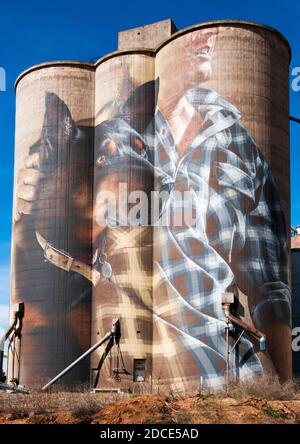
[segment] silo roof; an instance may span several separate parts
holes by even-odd
[[[138,49],[116,51],[109,53],[100,58],[94,63],[90,62],[72,61],[50,61],[38,64],[31,67],[20,73],[15,82],[15,91],[21,79],[31,72],[41,69],[50,67],[61,66],[76,67],[84,69],[95,70],[100,64],[109,59],[118,56],[127,54],[144,52],[154,56],[162,47],[178,37],[194,30],[217,26],[247,27],[260,28],[271,32],[281,39],[287,50],[289,55],[289,62],[291,59],[291,48],[287,39],[278,31],[276,29],[264,24],[249,21],[239,20],[214,20],[200,23],[184,28],[176,32],[166,39],[154,50],[147,48],[136,48]]]

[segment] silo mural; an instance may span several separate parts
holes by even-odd
[[[73,385],[91,380],[93,386],[130,388],[133,384],[148,388],[154,384],[182,390],[204,386],[214,390],[223,386],[228,376],[244,380],[266,371],[276,371],[283,381],[291,374],[290,341],[290,303],[287,225],[289,210],[288,176],[283,177],[282,170],[289,171],[288,84],[289,46],[278,33],[264,26],[241,22],[214,22],[189,28],[175,34],[154,50],[119,51],[101,59],[94,65],[42,67],[23,76],[17,85],[17,127],[14,244],[13,301],[22,301],[28,307],[24,345],[28,358],[22,356],[21,371],[25,383],[32,384],[39,378],[48,380],[110,330],[113,319],[120,319],[120,336],[111,340],[65,380]],[[263,353],[261,345],[265,336],[268,348]],[[224,303],[229,294],[232,301]]]
[[[148,383],[152,370],[152,338],[153,332],[152,282],[153,240],[151,223],[149,219],[150,207],[141,205],[140,212],[137,222],[130,218],[130,212],[136,213],[140,194],[144,193],[146,202],[151,202],[151,192],[154,188],[154,168],[147,158],[148,143],[144,136],[147,129],[153,140],[154,132],[155,90],[153,81],[155,59],[153,54],[137,51],[104,60],[96,69],[95,98],[94,189],[94,211],[93,242],[94,260],[98,262],[101,277],[93,292],[92,319],[92,343],[111,329],[112,318],[120,318],[121,337],[120,348],[109,343],[105,351],[101,350],[93,357],[93,384],[100,386],[119,386],[121,378],[123,387],[129,387],[134,378],[134,366],[138,364],[144,368]],[[108,280],[101,272],[104,260],[113,269]],[[104,215],[106,211],[110,217],[105,221]],[[108,352],[108,359],[102,360]]]
[[[91,246],[92,159],[93,133],[93,103],[94,99],[93,82],[93,72],[87,67],[74,65],[67,66],[61,65],[32,72],[22,79],[18,86],[17,103],[15,171],[15,190],[12,265],[12,303],[25,302],[25,316],[20,376],[24,384],[31,386],[40,386],[42,382],[53,376],[88,347],[90,342],[90,282],[84,278],[84,263],[90,264]],[[64,381],[65,385],[88,382],[89,363],[85,362],[71,373]],[[79,273],[70,272],[80,265]],[[72,262],[71,257],[75,257],[77,262]]]
[[[277,336],[280,330],[285,351],[290,349],[290,295],[288,285],[287,233],[278,191],[268,163],[259,145],[255,142],[256,134],[273,149],[278,130],[270,130],[270,107],[282,104],[280,92],[272,96],[274,68],[266,73],[266,66],[270,67],[269,56],[275,48],[276,37],[263,29],[209,26],[202,29],[192,29],[167,43],[158,51],[156,58],[156,78],[158,82],[158,96],[156,118],[156,144],[154,148],[154,164],[166,173],[170,194],[167,205],[170,215],[169,223],[159,229],[154,242],[154,275],[153,304],[163,316],[164,323],[157,323],[153,343],[158,348],[152,365],[166,382],[175,381],[179,387],[185,382],[198,381],[201,374],[205,385],[214,388],[221,384],[226,373],[226,343],[224,335],[224,318],[222,299],[223,292],[233,292],[235,300],[231,311],[266,334],[273,362],[282,376],[288,376],[290,369],[287,359],[283,361]],[[262,372],[262,362],[257,352],[257,345],[244,334],[230,361],[230,375],[243,378]],[[280,134],[285,143],[285,163],[288,169],[288,141],[285,134],[288,124],[288,80],[286,71],[281,87],[285,89],[285,103],[286,120]],[[243,122],[242,112],[235,105],[240,105],[256,119],[262,116],[255,134],[251,134]],[[281,45],[281,55],[287,70],[288,64],[288,51]],[[230,332],[232,347],[239,336],[240,329]],[[261,90],[262,84],[270,88],[267,95]]]

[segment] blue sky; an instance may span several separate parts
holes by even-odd
[[[7,324],[7,307],[9,295],[9,280],[12,201],[13,185],[14,125],[15,99],[13,85],[18,74],[29,66],[48,60],[90,60],[117,49],[117,35],[118,31],[154,22],[171,17],[179,29],[203,21],[219,19],[241,19],[260,22],[275,27],[286,36],[292,47],[291,69],[296,66],[300,66],[300,32],[299,28],[300,18],[300,2],[296,0],[289,1],[269,0],[253,0],[249,3],[238,0],[216,0],[212,2],[201,2],[197,0],[172,1],[152,0],[147,3],[134,0],[128,1],[72,0],[44,0],[43,2],[31,0],[0,3],[0,66],[5,69],[7,77],[7,92],[0,92],[0,182],[1,186],[0,209],[1,220],[0,227],[0,328]],[[300,125],[291,123],[291,174],[292,196],[292,225],[300,224],[300,199],[296,198],[300,188]],[[291,92],[291,114],[300,117],[300,92]]]

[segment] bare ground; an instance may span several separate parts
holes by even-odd
[[[138,424],[218,424],[287,423],[300,423],[300,400],[288,401],[270,401],[260,398],[251,397],[239,400],[230,397],[221,399],[211,396],[204,398],[197,396],[170,399],[159,395],[145,395],[123,400],[101,407],[95,412],[95,405],[74,408],[69,410],[43,411],[33,411],[29,408],[27,412],[18,411],[0,414],[0,424]]]
[[[222,392],[212,394],[204,392],[185,396],[172,392],[161,394],[156,390],[157,394],[143,394],[139,395],[103,393],[94,394],[87,392],[59,392],[53,393],[35,392],[29,395],[0,392],[0,424],[139,424],[260,424],[285,423],[289,424],[300,423],[300,396],[299,387],[292,382],[281,386],[276,379],[262,378],[254,383],[232,386],[229,394]]]

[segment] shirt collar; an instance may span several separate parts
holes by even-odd
[[[188,150],[189,151],[197,147],[207,139],[228,128],[234,125],[241,117],[240,111],[215,91],[202,88],[197,88],[187,92],[186,97],[200,114],[203,120],[203,124],[201,130],[191,144]]]
[[[185,97],[201,115],[203,120],[203,124],[198,134],[186,149],[185,156],[198,147],[207,139],[228,128],[229,128],[241,118],[241,114],[239,110],[215,91],[202,88],[195,88],[187,92]],[[155,115],[155,145],[156,157],[161,149],[165,150],[162,157],[161,154],[156,160],[160,165],[172,175],[173,170],[179,159],[178,151],[173,138],[171,130],[166,120],[157,107]]]

